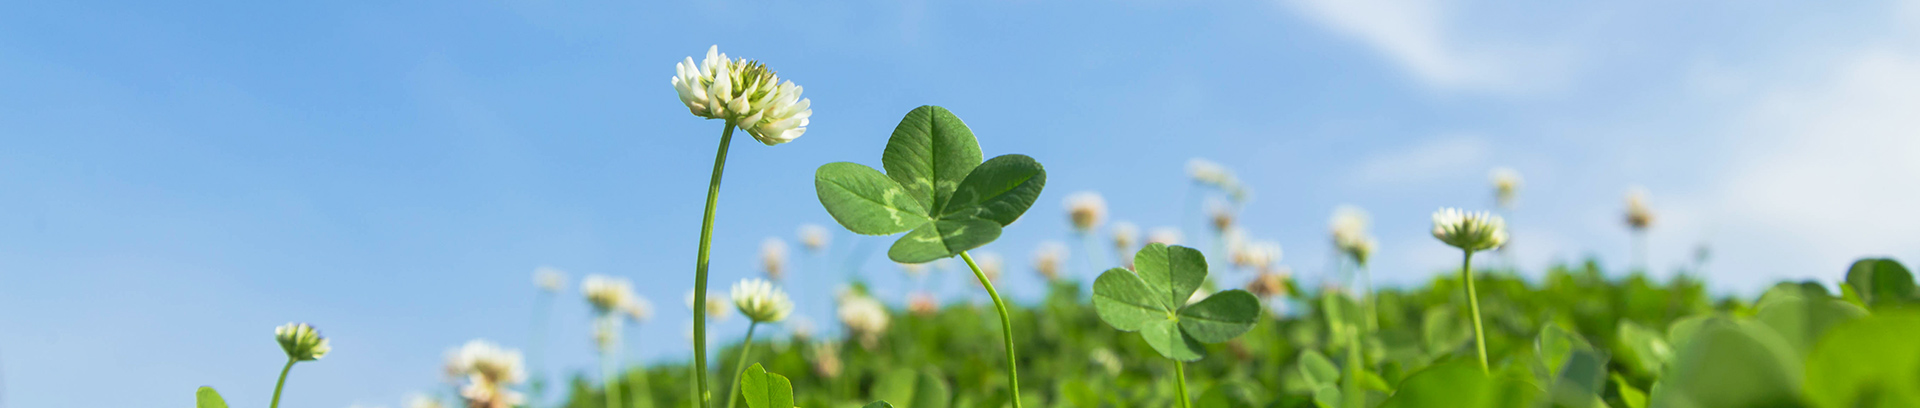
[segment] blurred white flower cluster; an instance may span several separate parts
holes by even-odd
[[[525,381],[526,376],[522,354],[518,351],[501,347],[489,341],[477,339],[468,342],[456,349],[449,351],[446,358],[446,372],[450,379],[456,382],[465,381],[460,390],[460,396],[467,401],[467,406],[474,408],[508,408],[522,405],[525,401],[524,395],[512,390],[513,386]]]

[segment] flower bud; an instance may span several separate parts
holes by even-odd
[[[317,329],[307,323],[288,323],[275,329],[275,337],[289,358],[300,361],[312,361],[320,359],[330,351],[329,341],[320,334]]]

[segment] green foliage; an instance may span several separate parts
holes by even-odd
[[[1188,301],[1206,278],[1207,266],[1203,255],[1196,249],[1154,243],[1138,251],[1135,257],[1136,273],[1122,268],[1109,269],[1095,280],[1093,305],[1103,321],[1122,331],[1140,332],[1151,347],[1165,357],[1181,361],[1194,361],[1201,358],[1204,343],[1221,343],[1238,336],[1250,329],[1259,315],[1259,300],[1244,290],[1231,290],[1213,294],[1190,305]]]
[[[982,155],[974,135],[959,118],[940,106],[921,106],[908,113],[891,135],[881,159],[885,173],[863,165],[845,162],[824,164],[815,173],[815,188],[820,201],[836,221],[854,233],[883,236],[907,231],[887,252],[892,261],[908,263],[922,263],[953,256],[991,242],[1000,236],[1002,228],[1018,219],[1038,197],[1045,184],[1045,169],[1034,159],[1021,155],[1004,155],[982,162]]]
[[[1902,308],[1860,308],[1815,285],[1789,282],[1756,299],[1711,298],[1698,281],[1682,277],[1664,281],[1628,274],[1609,277],[1592,264],[1554,267],[1532,280],[1494,271],[1477,271],[1493,374],[1481,374],[1462,318],[1466,305],[1457,273],[1442,273],[1419,287],[1382,289],[1374,294],[1377,327],[1357,331],[1350,299],[1335,292],[1305,292],[1287,302],[1288,311],[1256,316],[1243,334],[1218,343],[1195,342],[1193,352],[1210,357],[1185,364],[1196,407],[1500,407],[1648,408],[1653,407],[1908,407],[1920,396],[1920,313]],[[1126,298],[1098,288],[1091,297],[1079,282],[1057,282],[1041,301],[1009,305],[1020,351],[1022,401],[1036,408],[1176,407],[1173,368],[1149,339],[1122,331],[1100,304],[1129,298],[1126,305],[1107,304],[1140,317],[1135,327],[1181,315],[1186,294],[1204,286],[1204,260],[1175,247],[1163,247],[1136,261],[1139,273],[1117,270],[1134,285]],[[956,303],[922,314],[894,310],[893,326],[874,343],[792,338],[766,339],[725,348],[721,361],[747,347],[766,370],[790,375],[792,406],[832,408],[889,407],[883,401],[908,407],[1005,407],[1010,400],[996,312],[982,304]],[[627,373],[647,373],[656,407],[689,406],[690,368],[666,363]],[[597,381],[576,380],[565,408],[604,408]],[[830,373],[818,365],[830,355],[839,363]]]
[[[1850,267],[1845,280],[1845,287],[1869,307],[1878,308],[1893,307],[1920,303],[1920,288],[1916,288],[1912,274],[1902,265],[1892,259],[1878,258],[1858,260]]]
[[[756,363],[747,369],[740,381],[742,393],[749,408],[791,408],[795,407],[793,387],[787,378],[778,374],[771,373],[764,369],[761,364]]]
[[[217,391],[210,387],[202,386],[196,391],[196,408],[227,408],[228,406],[224,400]]]
[[[1907,407],[1920,406],[1920,349],[1914,342],[1920,339],[1920,314],[1906,313],[1877,315],[1841,324],[1829,331],[1806,360],[1805,390],[1807,397],[1819,407]]]

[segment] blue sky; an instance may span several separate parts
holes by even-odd
[[[1252,236],[1282,243],[1297,275],[1312,280],[1326,269],[1325,221],[1335,206],[1352,203],[1372,211],[1382,246],[1374,272],[1386,285],[1415,285],[1450,265],[1455,254],[1426,235],[1428,213],[1441,206],[1489,207],[1488,169],[1513,166],[1528,179],[1513,217],[1516,258],[1527,269],[1592,254],[1617,267],[1628,257],[1621,196],[1632,185],[1646,186],[1661,217],[1651,235],[1653,264],[1666,271],[1704,242],[1715,250],[1707,277],[1721,293],[1751,293],[1780,278],[1838,279],[1851,259],[1864,255],[1920,256],[1920,133],[1920,4],[1910,2],[1649,1],[1512,4],[1459,0],[1283,0],[1210,2],[807,2],[334,2],[323,5],[246,2],[26,2],[0,15],[0,382],[6,407],[185,404],[193,387],[214,384],[238,404],[264,404],[281,357],[269,332],[284,321],[312,321],[334,339],[334,355],[294,369],[286,407],[397,406],[405,393],[437,389],[441,352],[474,337],[525,346],[534,297],[529,275],[539,266],[630,277],[656,306],[656,318],[633,333],[637,354],[652,360],[685,359],[693,245],[719,124],[687,115],[668,84],[675,62],[718,43],[728,54],[760,59],[805,88],[816,112],[806,137],[782,146],[735,143],[716,224],[714,289],[756,273],[755,253],[765,237],[790,237],[801,223],[833,225],[812,194],[811,170],[831,160],[876,164],[885,137],[904,112],[923,103],[947,106],[969,122],[988,154],[1025,153],[1047,164],[1050,183],[1038,206],[990,248],[1008,260],[1007,290],[1021,300],[1041,293],[1028,262],[1037,243],[1069,238],[1059,199],[1076,190],[1103,192],[1115,218],[1150,227],[1179,224],[1187,160],[1201,156],[1232,167],[1256,194],[1242,219]],[[584,302],[570,293],[557,300],[547,366],[570,372],[591,367]],[[836,274],[801,269],[790,290],[822,327]],[[913,285],[877,255],[863,271],[895,302]],[[963,276],[948,271],[923,284],[951,299],[980,301]],[[737,316],[717,326],[716,336],[737,336],[746,326]],[[843,252],[860,240],[842,231],[834,243]]]

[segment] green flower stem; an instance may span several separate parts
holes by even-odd
[[[298,360],[290,357],[280,374],[275,387],[270,408],[277,408],[278,403],[280,400],[281,392],[284,386],[285,381],[291,369]]]
[[[728,120],[725,124],[712,172],[699,239],[694,294],[694,304],[696,309],[704,308],[707,301],[707,286],[712,230],[718,194],[730,143],[735,127],[732,121]],[[711,407],[708,381],[706,351],[706,317],[704,313],[695,313],[699,315],[694,322],[694,368],[698,407]]]
[[[756,321],[751,323],[742,344],[736,364],[735,376],[728,387],[734,391],[729,393],[729,397],[726,406],[729,408],[735,408],[735,401],[742,391],[739,385],[739,381],[746,368],[749,355],[752,348],[752,342],[755,330],[760,323]]]
[[[1190,408],[1190,403],[1188,395],[1186,381],[1184,373],[1184,362],[1177,360],[1173,360],[1175,368],[1179,407],[1182,408]]]
[[[1007,362],[1007,370],[1012,397],[1012,407],[1021,408],[1021,398],[1019,388],[1016,362],[1017,362],[1016,352],[1014,347],[1013,330],[1008,310],[1005,303],[995,290],[987,276],[983,273],[974,260],[968,253],[963,251],[960,255],[974,273],[993,301],[1001,319]]]
[[[1346,381],[1343,385],[1342,406],[1349,408],[1360,408],[1365,406],[1365,396],[1360,383],[1360,378],[1364,361],[1361,349],[1360,327],[1353,327],[1347,330],[1348,344]]]
[[[543,397],[545,385],[544,367],[542,357],[544,357],[543,348],[546,316],[551,308],[551,300],[553,296],[545,290],[539,290],[536,295],[532,334],[527,355],[528,366],[532,368],[533,373],[530,390],[532,397],[527,405],[532,408],[545,401]]]
[[[611,350],[602,353],[602,367],[604,379],[603,381],[605,404],[605,408],[616,408],[620,407],[621,394],[619,385],[616,358]]]
[[[1477,354],[1483,373],[1490,372],[1486,348],[1485,336],[1483,328],[1480,309],[1477,298],[1477,294],[1471,270],[1471,262],[1473,251],[1467,249],[1463,258],[1463,266],[1461,270],[1461,277],[1465,284],[1474,331]]]

